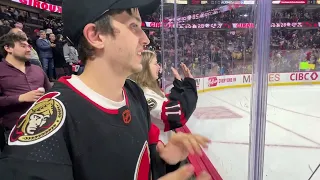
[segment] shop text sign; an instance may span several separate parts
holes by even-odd
[[[44,10],[49,11],[55,13],[60,13],[61,15],[62,11],[62,7],[57,5],[55,5],[48,3],[36,0],[11,0],[11,1],[19,3],[26,5],[31,6],[35,8]]]

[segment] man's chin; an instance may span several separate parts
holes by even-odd
[[[142,65],[138,65],[140,66],[137,66],[132,69],[133,71],[133,73],[138,73],[142,71],[143,69]]]
[[[31,56],[30,57],[28,56],[15,56],[15,60],[16,59],[22,62],[25,62],[29,61]]]

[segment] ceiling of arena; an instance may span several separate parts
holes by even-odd
[[[44,0],[47,2],[51,4],[57,5],[61,6],[62,5],[62,1],[64,0]]]

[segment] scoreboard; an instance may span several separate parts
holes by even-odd
[[[199,5],[204,3],[207,4],[219,5],[234,4],[254,4],[255,0],[188,0],[188,4],[191,5]]]
[[[272,4],[282,4],[293,5],[297,4],[295,5],[302,4],[316,4],[316,1],[318,0],[272,0]]]
[[[255,0],[208,0],[208,4],[224,5],[227,4],[254,4],[255,2]]]

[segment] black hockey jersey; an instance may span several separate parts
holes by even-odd
[[[134,82],[127,80],[123,89],[125,97],[125,105],[117,109],[108,109],[97,103],[94,98],[91,98],[83,94],[83,90],[70,84],[67,78],[61,78],[50,91],[42,97],[24,114],[21,117],[12,131],[8,143],[9,145],[5,149],[0,160],[0,171],[1,179],[8,180],[14,179],[21,180],[39,179],[44,180],[96,180],[100,179],[121,180],[149,180],[151,176],[155,179],[164,174],[164,164],[156,152],[156,144],[158,140],[159,130],[154,125],[150,125],[150,116],[147,103],[145,99],[142,91]]]

